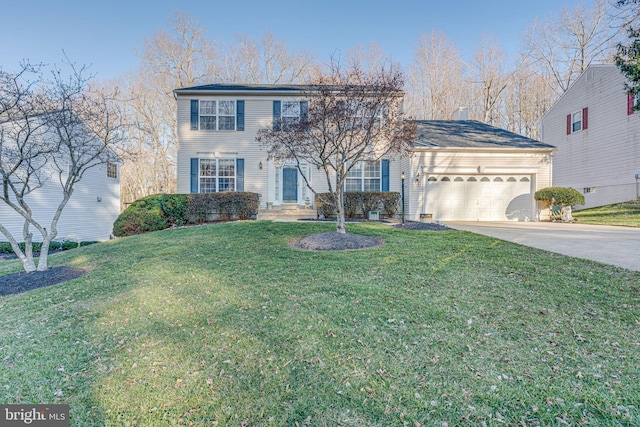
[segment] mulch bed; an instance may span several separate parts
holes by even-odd
[[[405,222],[405,224],[397,224],[393,226],[396,228],[408,230],[420,230],[439,231],[450,230],[452,229],[443,224],[437,223],[408,222]]]
[[[316,234],[293,240],[290,244],[295,248],[307,250],[326,251],[349,250],[361,249],[375,247],[383,244],[383,240],[378,238],[350,233],[325,232]]]
[[[55,267],[51,267],[47,270],[42,272],[37,271],[29,273],[21,272],[0,276],[0,296],[23,293],[31,290],[50,286],[80,277],[88,273],[89,269],[64,266],[59,266]]]

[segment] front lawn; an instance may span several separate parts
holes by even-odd
[[[631,203],[616,204],[576,211],[573,211],[572,215],[580,223],[602,225],[640,227],[640,203]]]
[[[270,223],[253,221],[170,230],[116,240],[52,256],[51,263],[95,268],[90,274],[65,284],[0,298],[0,403],[69,403],[73,426],[129,425],[260,426],[354,426],[561,425],[636,426],[640,424],[640,273],[536,250],[466,232],[396,230],[381,224],[348,224],[348,230],[385,239],[385,244],[373,249],[339,252],[309,252],[289,248],[290,239],[335,228],[332,224]],[[0,262],[0,275],[20,270],[17,261]]]

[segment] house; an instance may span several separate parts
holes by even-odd
[[[553,185],[573,188],[584,193],[586,204],[578,208],[587,208],[638,199],[638,175],[640,171],[640,111],[633,111],[639,100],[630,95],[625,88],[625,78],[615,65],[590,65],[548,111],[542,120],[542,141],[557,147],[558,151],[553,163]]]
[[[88,169],[81,180],[75,184],[72,196],[63,210],[57,225],[57,236],[54,241],[101,241],[110,239],[114,222],[120,213],[120,182],[119,161],[99,164]],[[33,218],[48,230],[63,195],[57,171],[53,166],[51,157],[42,166],[42,186],[34,190],[24,198],[33,212]],[[23,218],[1,200],[0,202],[0,222],[19,242],[23,241]],[[30,230],[33,234],[33,242],[42,242],[42,235],[31,225]],[[47,132],[43,132],[36,138],[47,138]],[[6,237],[0,232],[0,241],[7,241]],[[68,167],[65,163],[61,163],[62,168]],[[10,125],[6,123],[1,126]]]
[[[390,191],[401,192],[403,183],[401,177],[404,171],[406,219],[418,221],[422,213],[430,213],[434,220],[529,221],[538,219],[538,208],[532,194],[537,190],[550,185],[553,147],[500,129],[472,121],[419,121],[417,139],[411,156],[402,159],[388,158],[376,163],[365,162],[352,171],[346,183],[346,191]],[[292,85],[212,85],[175,89],[178,122],[177,185],[179,193],[218,191],[248,191],[261,194],[261,218],[268,218],[268,209],[297,208],[303,212],[305,207],[313,204],[313,195],[294,166],[285,162],[277,164],[267,159],[266,150],[255,141],[258,130],[272,125],[274,118],[297,120],[306,109],[308,87]],[[305,174],[316,191],[326,191],[327,184],[320,172],[308,166]]]

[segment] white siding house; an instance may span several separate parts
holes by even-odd
[[[417,138],[412,154],[405,159],[387,158],[378,163],[366,165],[348,181],[346,190],[402,191],[401,173],[405,171],[405,207],[407,220],[419,220],[422,213],[432,214],[434,220],[531,221],[539,219],[538,207],[533,198],[533,192],[551,184],[551,160],[554,147],[493,127],[472,121],[419,121]],[[257,85],[206,85],[175,90],[178,122],[177,187],[179,193],[234,190],[260,193],[260,209],[294,206],[302,208],[307,204],[313,204],[313,194],[304,183],[301,175],[291,165],[274,163],[268,160],[266,151],[256,140],[258,129],[272,126],[274,118],[303,114],[307,100],[302,97],[309,91],[301,86]],[[317,192],[327,191],[326,177],[314,168],[307,168],[309,180]]]
[[[549,110],[542,120],[542,142],[556,146],[558,151],[553,163],[553,185],[573,188],[584,193],[586,204],[577,208],[585,208],[627,201],[637,198],[638,184],[637,176],[640,172],[640,112],[632,110],[636,100],[627,93],[624,84],[626,80],[615,65],[591,65],[583,73]]]
[[[120,212],[120,180],[118,163],[98,164],[86,170],[83,177],[74,187],[73,192],[58,221],[56,241],[99,241],[108,240],[111,236],[113,224]],[[41,168],[41,185],[31,191],[24,199],[32,211],[34,220],[49,231],[52,220],[59,205],[63,198],[63,192],[57,170],[69,168],[58,158],[58,165],[54,168],[52,159],[48,158]],[[23,234],[24,219],[3,201],[0,199],[0,222],[13,236],[19,242],[24,241]],[[30,225],[34,243],[42,241],[42,237],[37,229]],[[45,131],[34,136],[34,141],[46,141],[50,134]],[[7,241],[6,237],[0,232],[0,241]],[[11,144],[7,140],[4,145],[7,150]],[[4,123],[3,126],[10,127],[12,123]],[[62,179],[66,178],[63,173]],[[13,200],[10,192],[9,197]]]

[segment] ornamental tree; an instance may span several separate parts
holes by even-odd
[[[308,99],[298,121],[293,122],[289,119],[276,119],[272,128],[260,129],[257,139],[266,149],[271,160],[293,162],[308,187],[314,194],[319,195],[311,184],[305,164],[323,172],[329,189],[328,194],[322,202],[334,205],[336,209],[337,233],[345,233],[345,222],[344,195],[346,179],[350,171],[362,161],[378,162],[384,157],[391,155],[401,157],[408,154],[415,138],[416,126],[413,121],[403,120],[402,107],[404,78],[402,72],[395,66],[383,67],[366,72],[355,65],[346,69],[332,63],[328,74],[318,78],[303,91],[302,98]]]
[[[552,213],[558,209],[560,209],[563,222],[572,222],[573,220],[571,213],[572,209],[572,205],[583,205],[585,201],[584,195],[575,189],[563,187],[548,187],[537,191],[534,195],[535,200],[543,202],[546,207],[550,209]]]

